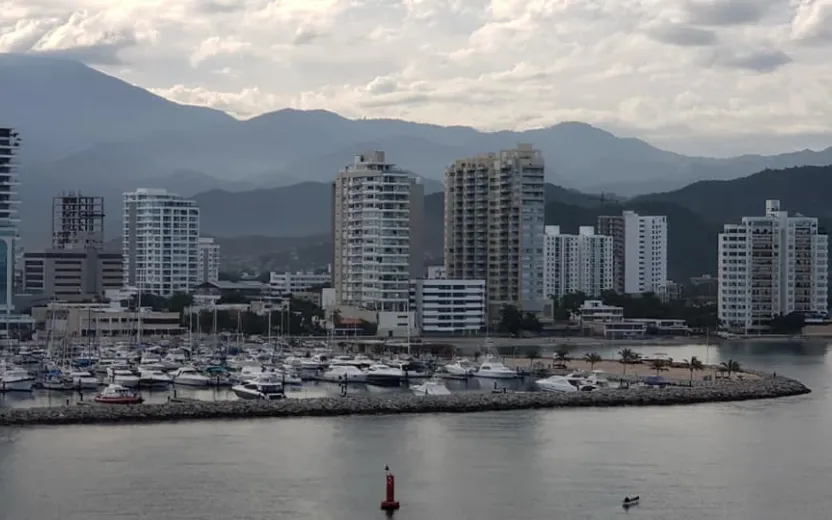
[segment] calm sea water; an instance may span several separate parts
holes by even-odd
[[[402,509],[394,516],[402,520],[463,519],[601,519],[626,518],[691,520],[695,519],[804,520],[829,518],[832,502],[830,433],[832,429],[832,364],[825,345],[750,344],[718,347],[662,347],[642,350],[646,354],[665,351],[677,359],[697,355],[712,362],[733,357],[747,366],[781,372],[801,379],[815,391],[810,395],[780,400],[661,408],[560,410],[459,415],[199,422],[161,425],[0,429],[0,520],[86,520],[90,519],[253,520],[277,519],[354,520],[384,518],[378,507],[384,493],[384,465],[389,465],[396,475]],[[627,494],[641,494],[642,504],[625,512],[619,504]]]

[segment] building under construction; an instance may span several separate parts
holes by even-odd
[[[103,245],[104,235],[103,231],[104,219],[103,197],[82,196],[81,194],[69,193],[53,198],[52,238],[52,249],[100,249]]]

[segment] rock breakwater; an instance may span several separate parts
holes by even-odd
[[[539,392],[495,394],[463,393],[446,396],[417,396],[409,394],[394,394],[385,396],[359,395],[305,399],[288,398],[278,401],[175,402],[160,404],[126,406],[108,405],[84,405],[19,409],[0,408],[0,426],[166,422],[202,419],[242,419],[262,417],[294,417],[427,413],[456,413],[570,407],[660,406],[775,398],[810,393],[809,389],[798,381],[783,377],[769,377],[761,379],[742,381],[728,381],[705,385],[621,389],[613,388],[584,393],[552,394]]]

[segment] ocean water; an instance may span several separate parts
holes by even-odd
[[[800,379],[813,389],[813,394],[779,400],[653,408],[556,410],[452,415],[292,419],[215,422],[187,422],[158,425],[0,429],[0,520],[162,519],[247,520],[285,519],[354,520],[385,518],[378,505],[384,497],[384,467],[388,464],[397,477],[397,497],[403,505],[394,517],[404,520],[462,519],[495,520],[643,518],[660,520],[747,519],[752,520],[827,519],[832,508],[832,451],[828,448],[832,422],[832,363],[825,344],[769,344],[704,347],[664,347],[645,349],[644,353],[666,352],[677,359],[697,355],[712,362],[732,358],[750,367],[780,372]],[[624,495],[640,494],[641,504],[626,511],[620,505]]]

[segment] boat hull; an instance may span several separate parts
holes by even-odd
[[[265,394],[258,392],[254,392],[232,388],[232,390],[239,399],[246,400],[277,400],[286,397],[282,394]]]
[[[4,381],[0,382],[0,392],[31,392],[33,389],[34,379],[19,379],[21,380]]]
[[[366,384],[375,386],[386,387],[397,387],[401,386],[403,380],[403,376],[393,375],[387,375],[367,374],[365,380]]]
[[[94,399],[95,402],[100,404],[123,405],[140,404],[145,400],[141,397],[110,397],[96,396]]]
[[[205,387],[209,386],[210,381],[206,378],[182,377],[178,377],[173,380],[174,384],[183,386],[196,387]]]
[[[84,379],[75,379],[73,383],[75,389],[82,388],[80,389],[89,390],[96,389],[100,386],[100,382],[93,378],[86,378]]]
[[[510,379],[514,379],[519,378],[517,374],[513,372],[500,372],[484,373],[478,372],[474,374],[475,377],[487,379],[501,379],[505,380]]]

